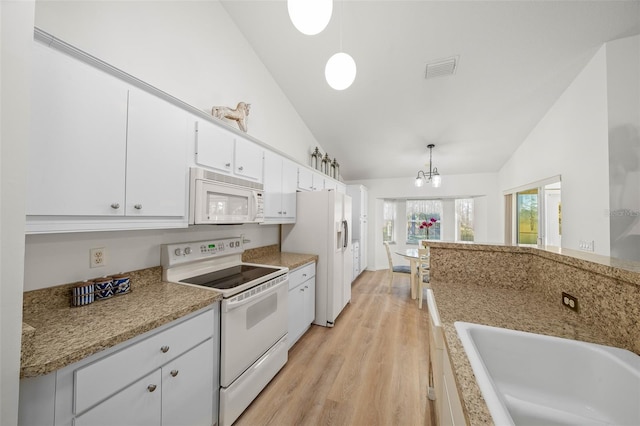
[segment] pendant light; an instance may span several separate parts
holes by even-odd
[[[293,24],[301,33],[308,35],[315,35],[323,31],[326,27],[332,16],[333,0],[287,0],[288,13]]]
[[[343,90],[349,87],[355,79],[357,71],[356,64],[353,58],[348,54],[342,51],[342,35],[343,3],[341,3],[340,9],[340,52],[333,55],[327,62],[325,69],[325,77],[328,84],[335,90]]]
[[[432,187],[437,188],[441,186],[441,177],[437,169],[438,168],[433,167],[432,160],[432,150],[435,146],[434,144],[430,144],[426,146],[429,150],[429,171],[427,172],[421,171],[423,170],[418,171],[417,176],[414,183],[416,187],[422,187],[426,181],[431,183]]]

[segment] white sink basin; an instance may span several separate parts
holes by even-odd
[[[578,341],[463,322],[456,322],[455,327],[466,352],[486,403],[496,425],[640,425],[640,356],[626,350]]]

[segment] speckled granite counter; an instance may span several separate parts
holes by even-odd
[[[459,390],[471,425],[485,425],[493,423],[454,325],[454,321],[463,321],[550,335],[609,345],[615,344],[606,337],[594,332],[578,322],[572,312],[558,304],[550,307],[539,293],[531,290],[496,288],[481,288],[474,284],[448,283],[441,283],[432,285],[445,336],[451,362],[455,372]]]
[[[454,322],[463,321],[567,338],[619,347],[640,353],[640,275],[637,264],[592,255],[574,257],[570,254],[532,248],[492,245],[473,245],[450,243],[435,243],[431,246],[431,284],[444,330],[446,343],[467,418],[471,425],[494,424],[476,382],[473,372],[454,326]],[[575,312],[563,307],[560,301],[563,290],[579,298],[580,310]]]
[[[278,244],[255,249],[247,250],[243,255],[242,260],[245,262],[262,264],[266,265],[281,266],[287,267],[292,270],[310,262],[317,262],[318,256],[311,254],[290,253],[286,252],[280,252]]]
[[[25,292],[23,308],[23,332],[21,370],[21,378],[44,375],[71,364],[95,353],[113,346],[205,307],[221,299],[220,293],[195,287],[163,282],[161,266],[130,273],[132,288],[129,293],[80,307],[70,307],[70,290],[73,284],[63,285],[35,291]]]

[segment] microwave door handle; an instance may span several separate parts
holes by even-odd
[[[252,221],[254,221],[257,219],[258,211],[258,196],[256,191],[252,191],[253,199],[253,208]]]

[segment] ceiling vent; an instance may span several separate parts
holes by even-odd
[[[430,63],[426,65],[425,78],[426,79],[434,78],[444,76],[453,75],[457,69],[458,55],[453,57],[449,58]]]

